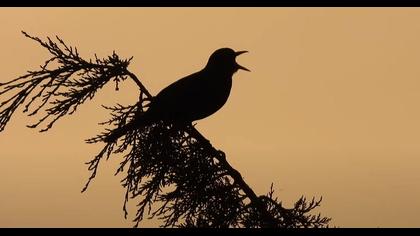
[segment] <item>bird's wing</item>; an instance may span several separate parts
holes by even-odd
[[[162,90],[154,99],[153,103],[153,107],[160,112],[171,113],[178,113],[187,112],[200,106],[199,102],[204,95],[206,94],[202,94],[203,89],[206,85],[205,78],[206,74],[201,72],[197,72],[181,79],[173,83],[167,87]]]

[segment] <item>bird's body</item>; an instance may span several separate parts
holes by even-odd
[[[159,119],[176,122],[189,122],[201,119],[211,115],[221,108],[226,102],[230,94],[232,83],[232,77],[230,76],[216,75],[211,72],[210,73],[205,70],[201,71],[188,76],[170,85],[161,91],[154,99],[150,107],[150,114]]]
[[[181,124],[188,124],[193,121],[202,119],[213,114],[221,108],[226,102],[230,94],[232,83],[232,75],[239,69],[249,70],[235,63],[235,57],[246,51],[235,52],[231,49],[223,48],[216,51],[212,54],[205,68],[199,71],[183,78],[173,83],[159,92],[152,100],[148,110],[142,115],[135,118],[128,124],[113,131],[107,138],[107,142],[114,141],[131,129],[136,128],[141,128],[157,121],[163,121]]]

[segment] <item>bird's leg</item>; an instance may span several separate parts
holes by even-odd
[[[190,135],[191,136],[199,142],[200,142],[213,149],[213,148],[209,140],[204,137],[195,127],[196,124],[192,124],[192,123],[187,126],[187,130]]]

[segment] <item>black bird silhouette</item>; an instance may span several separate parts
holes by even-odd
[[[235,51],[229,48],[222,48],[215,51],[210,57],[206,66],[201,70],[177,81],[165,88],[153,98],[147,111],[136,117],[129,123],[111,132],[105,139],[106,142],[113,142],[123,135],[129,130],[140,129],[157,121],[162,121],[169,122],[180,125],[187,125],[196,120],[202,119],[211,115],[220,109],[226,102],[229,96],[231,90],[233,74],[240,69],[248,71],[248,69],[238,64],[235,60],[237,56],[247,52],[248,51]]]

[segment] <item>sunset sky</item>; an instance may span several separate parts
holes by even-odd
[[[302,195],[309,197],[323,197],[322,206],[315,211],[332,218],[331,226],[346,227],[420,227],[420,106],[420,8],[0,8],[1,33],[0,58],[1,69],[0,82],[8,81],[30,70],[35,70],[49,58],[48,52],[21,34],[21,30],[42,38],[58,35],[70,45],[76,46],[83,57],[92,59],[95,53],[100,57],[105,57],[114,51],[125,59],[134,56],[130,68],[154,95],[167,85],[202,68],[214,50],[223,47],[250,51],[238,58],[238,62],[252,71],[236,73],[230,98],[224,107],[214,115],[198,122],[197,128],[219,149],[225,151],[229,162],[238,170],[257,194],[266,194],[273,182],[277,195],[285,206],[290,206]],[[110,83],[93,100],[81,106],[76,114],[60,119],[49,132],[41,133],[24,125],[37,121],[32,117],[28,117],[19,109],[0,136],[0,227],[132,227],[135,213],[134,201],[126,221],[122,209],[125,191],[119,182],[124,176],[113,176],[120,160],[115,158],[101,164],[98,174],[86,193],[79,193],[90,175],[85,164],[101,149],[102,145],[87,144],[83,141],[103,130],[97,123],[108,119],[108,113],[99,105],[133,104],[139,95],[135,83],[128,81],[120,85],[120,91],[116,92]],[[142,227],[155,227],[159,225],[155,220],[143,221]]]

